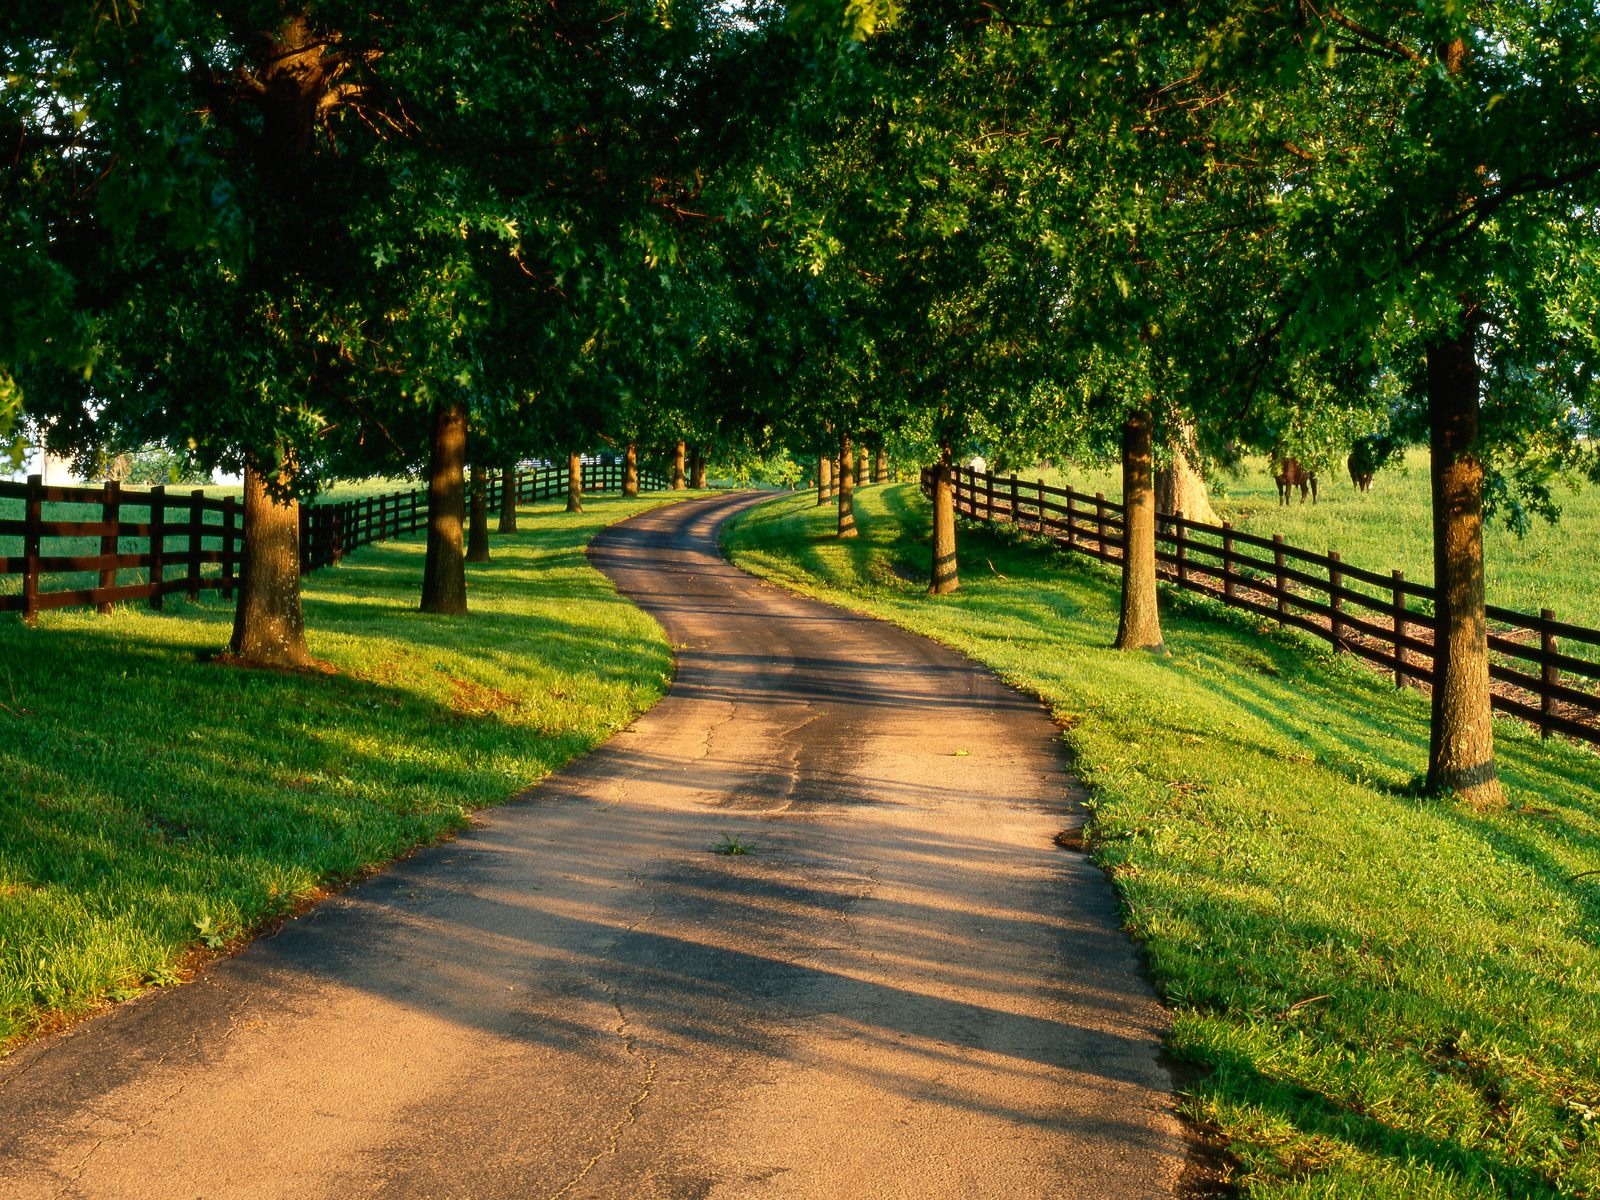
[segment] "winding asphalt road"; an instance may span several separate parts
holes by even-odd
[[[592,562],[663,623],[679,654],[670,696],[617,737],[449,844],[422,852],[218,964],[192,985],[142,999],[0,1062],[0,1193],[7,1197],[617,1197],[1117,1197],[1173,1196],[1187,1154],[1157,1050],[1164,1019],[1123,936],[1105,878],[1052,838],[1082,820],[1053,727],[1042,709],[959,657],[911,634],[754,582],[717,556],[716,526],[754,498],[741,495],[662,508],[610,529],[592,544]],[[714,853],[730,837],[750,854]]]

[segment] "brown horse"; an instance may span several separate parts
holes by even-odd
[[[1301,504],[1305,503],[1308,490],[1313,504],[1317,501],[1318,482],[1315,473],[1306,471],[1296,458],[1289,457],[1281,459],[1272,459],[1272,469],[1279,496],[1280,505],[1288,505],[1291,488],[1299,487],[1301,495]]]

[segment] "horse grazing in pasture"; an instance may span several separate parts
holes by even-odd
[[[1395,441],[1392,437],[1381,435],[1368,435],[1360,438],[1356,441],[1347,460],[1347,465],[1353,485],[1362,493],[1370,491],[1376,470],[1398,454]]]
[[[1272,462],[1273,475],[1278,490],[1280,505],[1288,505],[1290,490],[1298,486],[1301,496],[1301,503],[1304,505],[1308,490],[1313,504],[1317,502],[1318,481],[1315,473],[1305,470],[1297,459],[1290,457],[1280,459],[1273,457]]]

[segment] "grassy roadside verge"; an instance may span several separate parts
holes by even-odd
[[[0,619],[0,1045],[148,986],[175,983],[195,951],[222,945],[372,866],[461,827],[473,809],[500,802],[591,747],[660,698],[670,675],[670,651],[658,626],[587,565],[581,548],[604,525],[665,501],[590,497],[583,515],[568,516],[551,503],[522,509],[519,534],[495,536],[493,563],[469,568],[471,616],[463,621],[417,614],[424,546],[419,537],[372,547],[305,580],[305,607],[312,652],[340,670],[331,678],[246,672],[200,662],[197,654],[226,646],[232,608],[213,598],[192,604],[170,597],[165,615],[130,605],[105,618],[79,611],[44,614],[32,631],[13,619]]]
[[[1410,781],[1426,760],[1427,706],[1321,648],[1182,597],[1164,599],[1169,658],[1124,655],[1109,649],[1116,626],[1116,578],[1097,566],[982,531],[963,531],[963,590],[937,602],[923,596],[925,501],[908,485],[857,492],[862,535],[854,544],[831,539],[833,512],[803,495],[752,509],[725,536],[736,563],[783,584],[884,617],[957,647],[1052,703],[1093,800],[1090,849],[1113,878],[1158,985],[1174,1010],[1171,1051],[1200,1071],[1184,1107],[1230,1149],[1242,1191],[1260,1197],[1600,1196],[1600,873],[1600,823],[1600,756],[1500,724],[1500,762],[1514,810],[1488,817],[1413,795]]]

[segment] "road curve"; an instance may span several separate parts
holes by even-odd
[[[629,729],[446,845],[423,851],[218,964],[194,984],[132,1003],[0,1062],[0,1192],[7,1197],[313,1197],[614,1198],[1165,1197],[1176,1191],[1186,1152],[1158,1053],[1163,1017],[1119,928],[1115,901],[1101,873],[1052,839],[1081,820],[1052,726],[1042,709],[953,653],[890,626],[796,597],[742,575],[717,556],[716,526],[753,498],[734,496],[661,508],[608,530],[591,545],[591,560],[662,623],[679,654],[671,694]],[[730,839],[749,854],[714,853]]]

